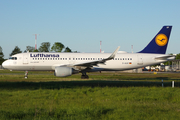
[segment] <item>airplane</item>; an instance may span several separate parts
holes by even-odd
[[[5,69],[14,70],[25,71],[25,78],[28,78],[28,71],[54,71],[54,75],[58,77],[65,77],[70,76],[77,73],[82,73],[81,78],[83,79],[87,79],[90,77],[85,73],[89,72],[104,71],[119,71],[140,68],[161,63],[175,59],[175,56],[171,55],[165,55],[166,51],[172,27],[173,26],[163,26],[162,28],[155,36],[145,48],[139,52],[135,53],[122,53],[118,52],[118,51],[120,47],[119,45],[116,50],[112,53],[71,53],[49,52],[33,52],[21,53],[11,56],[8,60],[4,61],[2,65]]]

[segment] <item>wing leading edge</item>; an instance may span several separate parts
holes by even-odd
[[[96,61],[85,62],[83,63],[74,64],[74,66],[80,66],[87,67],[98,66],[98,64],[105,64],[105,62],[109,60],[114,59],[117,53],[120,48],[120,46],[118,46],[118,47],[108,58]]]

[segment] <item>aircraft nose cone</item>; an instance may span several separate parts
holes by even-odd
[[[7,68],[8,64],[7,61],[4,61],[2,64],[3,69],[4,68]]]

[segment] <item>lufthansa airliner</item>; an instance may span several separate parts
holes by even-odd
[[[165,54],[168,44],[172,27],[173,26],[163,26],[161,30],[155,36],[145,48],[139,52],[135,53],[122,53],[118,52],[118,51],[120,47],[116,47],[118,48],[112,53],[63,53],[57,52],[53,53],[47,52],[34,52],[20,53],[12,56],[7,60],[3,62],[2,66],[7,69],[12,70],[16,70],[25,71],[25,78],[29,77],[28,76],[28,71],[54,71],[54,75],[58,77],[63,77],[70,76],[77,73],[82,73],[81,79],[82,78],[89,78],[87,74],[86,75],[87,72],[104,71],[119,71],[132,69],[139,68],[146,66],[153,65],[168,61],[175,59],[175,56]]]

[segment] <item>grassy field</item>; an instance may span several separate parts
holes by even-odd
[[[92,120],[97,120],[101,119],[106,120],[113,119],[151,119],[162,119],[167,120],[171,119],[175,120],[180,118],[180,74],[171,73],[157,74],[148,73],[144,74],[120,73],[89,73],[90,79],[86,80],[80,80],[80,74],[74,75],[66,78],[62,78],[54,77],[52,72],[29,72],[29,79],[23,79],[24,72],[18,71],[14,71],[10,72],[6,70],[0,70],[0,119],[10,119],[41,120],[48,119],[46,120],[66,119],[79,120],[83,119]],[[171,82],[175,80],[175,88],[171,88]],[[162,87],[162,78],[164,81],[164,87]]]

